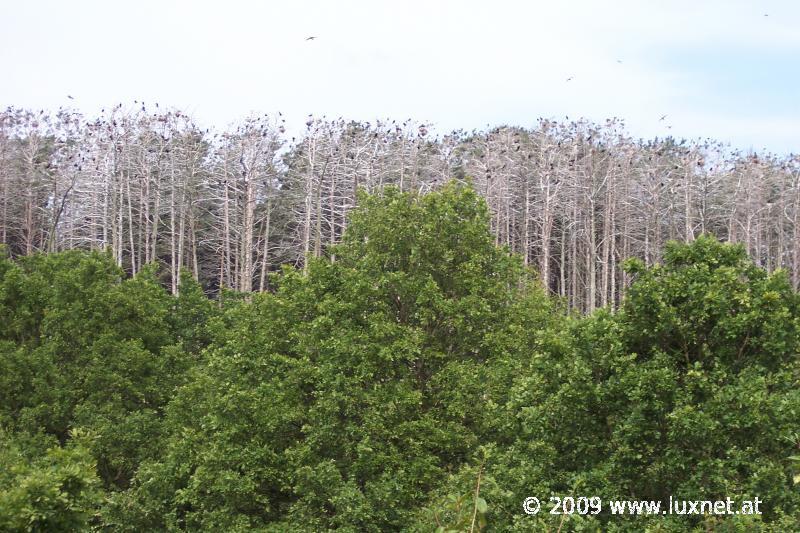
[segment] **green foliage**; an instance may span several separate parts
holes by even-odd
[[[208,322],[218,316],[217,308],[212,301],[206,297],[201,286],[191,275],[188,271],[182,270],[180,279],[179,294],[174,300],[166,319],[175,338],[188,353],[198,354],[212,341],[212,336],[209,331]]]
[[[95,466],[88,446],[90,435],[76,430],[72,431],[70,443],[63,448],[41,435],[28,436],[11,434],[0,428],[0,531],[52,532],[88,530],[101,499],[100,484],[95,472]]]
[[[106,486],[125,487],[142,459],[158,453],[162,411],[193,360],[185,350],[198,351],[206,343],[204,329],[206,318],[212,315],[213,305],[204,298],[198,298],[196,287],[187,281],[185,295],[174,300],[157,282],[154,267],[148,267],[128,280],[107,254],[72,251],[64,253],[26,257],[14,262],[0,259],[0,313],[4,326],[0,332],[0,419],[13,428],[34,432],[41,430],[56,437],[62,444],[68,440],[70,427],[81,426],[91,430],[95,437],[88,445],[96,458],[98,472]],[[173,345],[177,342],[185,345],[182,350]]]
[[[629,350],[650,358],[656,349],[681,362],[686,370],[697,362],[702,369],[709,370],[719,366],[734,372],[753,364],[771,372],[796,357],[798,345],[798,300],[783,270],[769,275],[750,261],[741,245],[726,245],[704,235],[690,246],[668,243],[664,256],[664,264],[641,274],[627,296],[623,309],[625,332]]]
[[[525,323],[516,312],[521,305],[547,310],[549,303],[521,266],[519,259],[493,246],[485,204],[470,189],[453,185],[440,193],[419,197],[390,190],[382,197],[363,197],[342,244],[329,251],[337,259],[311,261],[306,276],[292,270],[275,280],[276,294],[255,295],[249,305],[230,309],[207,354],[209,363],[178,395],[168,410],[175,433],[162,460],[139,472],[131,504],[118,507],[134,511],[119,517],[118,522],[146,524],[146,516],[165,517],[156,527],[215,528],[253,528],[276,524],[309,530],[339,528],[363,531],[397,529],[408,523],[451,470],[456,470],[497,425],[484,405],[503,393],[511,352],[520,347],[510,340]]]
[[[742,248],[702,237],[690,244],[668,244],[662,265],[649,267],[633,259],[625,264],[634,281],[618,313],[602,309],[587,317],[571,317],[543,291],[518,257],[493,244],[486,204],[468,187],[452,184],[424,197],[387,189],[382,196],[361,195],[341,243],[309,263],[305,273],[287,266],[269,282],[274,292],[248,295],[223,290],[218,303],[206,299],[199,285],[184,273],[177,297],[164,291],[152,266],[127,279],[106,254],[72,252],[0,261],[0,500],[0,530],[99,528],[116,531],[207,530],[240,531],[547,531],[790,531],[800,529],[800,433],[800,300],[781,271],[769,275],[751,263]],[[611,516],[607,507],[600,515],[524,515],[520,506],[527,495],[547,502],[550,495],[642,500],[762,499],[763,516]]]
[[[640,264],[630,264],[637,277],[618,314],[602,310],[572,326],[573,349],[560,356],[556,351],[517,379],[505,416],[518,422],[512,433],[519,434],[506,463],[490,473],[518,499],[520,494],[575,494],[576,485],[583,495],[600,495],[605,499],[667,500],[670,495],[683,500],[750,499],[756,496],[769,503],[763,520],[797,530],[800,495],[792,482],[793,472],[789,458],[798,445],[797,428],[800,417],[800,395],[798,391],[798,298],[782,271],[769,276],[750,262],[741,248],[703,237],[691,244],[668,244],[664,264],[647,269]],[[645,523],[657,530],[678,530],[731,527],[743,521],[735,516],[703,521],[699,516],[644,518],[599,516],[613,530],[640,531]],[[536,465],[524,463],[535,457]],[[570,527],[580,527],[570,519]]]

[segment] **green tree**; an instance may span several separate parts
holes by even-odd
[[[149,527],[248,529],[255,528],[376,531],[408,527],[434,488],[444,485],[449,473],[468,461],[483,438],[499,430],[487,405],[499,401],[512,374],[508,360],[519,344],[510,341],[525,323],[518,311],[526,305],[534,316],[549,316],[549,302],[515,256],[493,245],[486,206],[470,188],[451,184],[441,192],[418,196],[387,189],[383,196],[361,196],[341,245],[327,251],[331,259],[310,260],[307,276],[290,268],[272,283],[277,293],[254,296],[251,304],[230,309],[207,353],[208,364],[168,407],[174,436],[163,459],[140,470],[133,489],[118,506],[117,522]]]
[[[798,299],[784,272],[768,274],[751,263],[741,246],[724,244],[705,236],[690,244],[669,243],[662,264],[648,268],[636,261],[627,265],[635,280],[617,314],[601,311],[574,323],[572,349],[552,355],[517,380],[505,417],[516,420],[516,439],[506,461],[499,461],[491,475],[515,495],[568,494],[620,499],[667,500],[669,496],[685,500],[751,499],[757,496],[768,503],[755,524],[747,517],[661,517],[651,519],[599,516],[607,529],[638,531],[645,527],[661,530],[758,527],[775,531],[799,529],[800,492],[793,485],[790,457],[798,445],[797,428],[800,417],[800,393],[798,387]],[[570,518],[568,525],[579,529],[578,518]],[[524,518],[509,520],[524,529]]]
[[[70,443],[65,447],[60,447],[54,439],[39,435],[12,434],[0,428],[0,530],[12,532],[63,532],[88,530],[101,499],[100,483],[95,472],[95,465],[87,444],[90,438],[87,434],[77,431],[72,431]]]
[[[191,350],[200,350],[205,342],[202,331],[213,306],[205,299],[199,301],[196,288],[189,282],[184,297],[174,299],[157,282],[153,265],[145,268],[129,280],[106,253],[71,251],[54,254],[25,257],[13,262],[0,260],[0,315],[5,326],[0,331],[0,419],[16,430],[34,433],[41,430],[56,437],[63,444],[68,440],[70,429],[77,426],[88,428],[96,435],[89,445],[97,460],[98,472],[107,486],[125,487],[142,458],[155,456],[159,450],[162,410],[195,357],[186,354],[183,344]]]

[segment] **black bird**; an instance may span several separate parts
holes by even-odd
[[[568,82],[572,80],[574,78],[572,77],[568,77],[566,80],[566,82]]]
[[[67,95],[67,98],[71,100],[74,100],[74,97],[70,95]]]
[[[660,121],[666,120],[664,119],[668,116],[666,115],[662,115],[659,120]]]
[[[314,36],[310,36],[306,38],[305,41],[311,41],[316,39],[318,37]]]

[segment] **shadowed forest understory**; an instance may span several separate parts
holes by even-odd
[[[457,181],[432,187],[444,145],[406,136],[412,155],[398,167],[371,174],[363,146],[376,146],[361,126],[337,137],[321,131],[330,126],[312,120],[306,140],[285,154],[284,168],[258,143],[277,143],[255,125],[212,146],[191,135],[151,138],[155,153],[134,136],[122,150],[106,144],[64,144],[45,136],[5,137],[6,156],[19,157],[35,138],[43,143],[33,154],[31,173],[5,173],[4,179],[27,177],[28,195],[4,196],[6,241],[0,257],[0,530],[5,531],[660,531],[800,531],[800,299],[784,266],[791,265],[797,170],[760,156],[737,160],[704,198],[698,185],[714,173],[698,169],[696,148],[628,145],[629,152],[608,149],[574,131],[562,153],[557,132],[500,130],[454,144],[472,154],[463,165],[496,164],[525,149],[535,173],[474,174],[478,191]],[[609,499],[665,501],[679,500],[761,500],[761,514],[621,516],[609,513]],[[648,168],[662,173],[689,203],[673,210],[662,196],[649,212],[630,200],[644,193]],[[550,496],[603,499],[600,512],[549,513]],[[81,164],[51,162],[81,146],[104,147],[105,155],[85,155]],[[684,163],[681,171],[664,166],[617,169],[616,162],[642,165],[650,157]],[[542,228],[550,225],[551,271],[541,270]],[[728,228],[747,243],[729,244],[699,232]],[[523,514],[522,500],[533,495],[544,503],[537,516]],[[308,251],[308,261],[273,272],[279,257],[289,262]],[[235,288],[209,297],[204,290],[220,281]],[[565,209],[570,201],[597,202],[589,211]],[[732,204],[721,191],[731,185],[742,197]],[[584,294],[594,283],[596,302],[585,303]],[[664,240],[672,230],[689,243]],[[604,304],[589,314],[570,310]],[[549,223],[540,221],[550,197]],[[558,172],[546,173],[551,155]],[[180,284],[170,280],[181,266]]]
[[[306,257],[330,256],[329,248],[341,240],[360,188],[376,194],[388,185],[422,193],[435,190],[452,178],[471,182],[488,204],[493,241],[521,255],[524,264],[535,266],[546,289],[563,297],[571,309],[588,311],[608,305],[616,307],[632,278],[621,268],[624,259],[637,256],[648,266],[657,263],[667,240],[690,242],[703,233],[742,245],[755,264],[769,271],[786,268],[795,290],[800,282],[800,157],[736,152],[711,140],[683,141],[670,138],[639,140],[629,137],[622,121],[591,122],[541,120],[532,128],[505,127],[435,136],[423,122],[402,121],[357,122],[310,117],[300,136],[290,138],[281,115],[251,117],[220,133],[202,129],[184,113],[138,102],[106,109],[97,117],[85,117],[65,109],[55,112],[9,108],[0,114],[0,236],[14,256],[74,249],[109,249],[116,264],[132,275],[149,263],[158,262],[160,280],[177,294],[181,268],[187,268],[208,294],[217,294],[222,286],[243,292],[268,290],[270,274],[286,263],[302,267]]]

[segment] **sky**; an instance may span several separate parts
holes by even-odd
[[[368,121],[383,118],[428,122],[440,133],[505,125],[534,126],[539,117],[570,120],[582,117],[601,123],[612,117],[623,119],[632,137],[712,138],[742,150],[770,151],[777,154],[800,153],[800,1],[643,0],[481,1],[414,0],[246,1],[21,1],[0,0],[0,106],[54,109],[70,106],[89,115],[120,102],[143,101],[180,108],[204,126],[222,129],[249,114],[283,112],[291,131],[301,131],[307,115]]]

